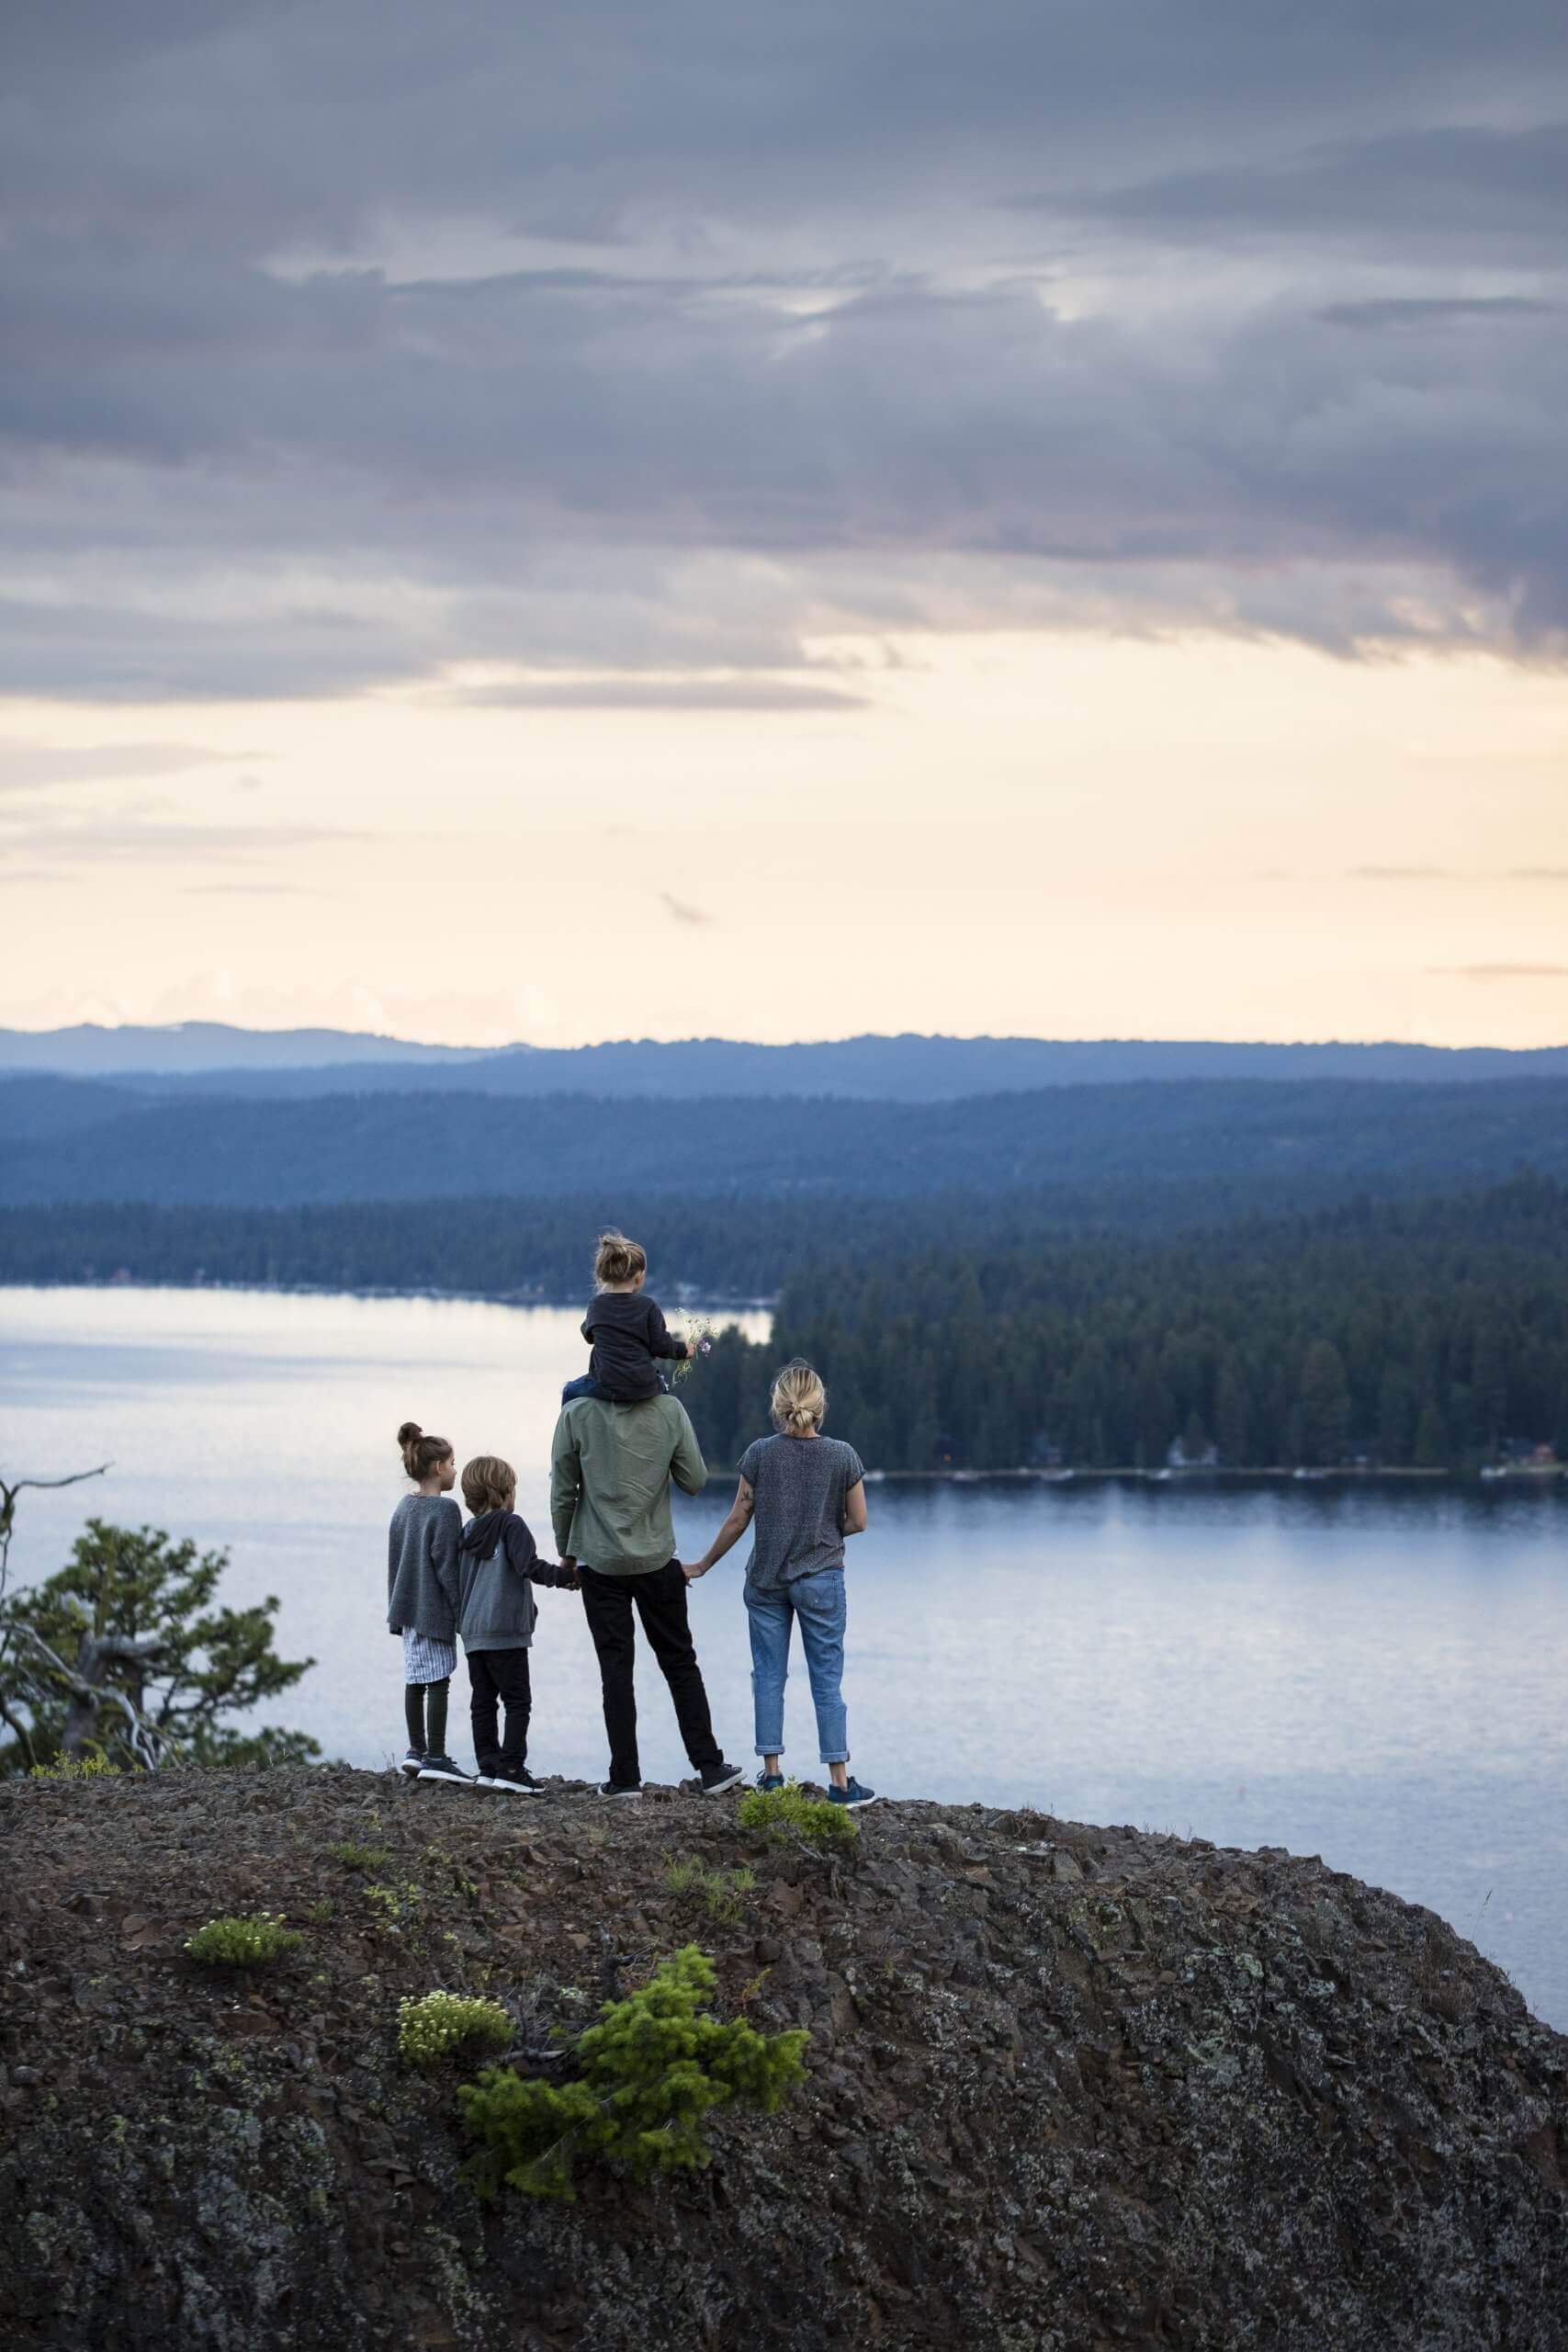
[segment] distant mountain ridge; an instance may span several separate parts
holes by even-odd
[[[30,1075],[103,1080],[145,1091],[310,1098],[326,1093],[456,1091],[513,1097],[582,1094],[604,1098],[825,1097],[872,1102],[937,1102],[1059,1087],[1151,1081],[1356,1080],[1426,1084],[1568,1077],[1568,1046],[1529,1049],[1452,1048],[1404,1044],[1273,1044],[1113,1039],[1091,1041],[904,1035],[781,1045],[709,1038],[677,1041],[623,1040],[571,1048],[513,1046],[497,1049],[412,1045],[392,1037],[330,1030],[251,1031],[214,1023],[108,1029],[90,1024],[42,1034],[0,1030],[0,1078]]]
[[[886,1200],[1038,1192],[1086,1214],[1202,1214],[1307,1207],[1356,1193],[1407,1194],[1499,1181],[1521,1167],[1568,1178],[1568,1080],[1397,1086],[1337,1080],[1066,1086],[934,1102],[739,1096],[735,1090],[635,1110],[623,1099],[559,1093],[536,1098],[344,1088],[312,1101],[139,1090],[80,1080],[25,1077],[0,1082],[0,1201],[13,1204],[96,1201],[244,1206],[384,1200],[592,1198],[613,1216],[615,1202],[656,1196],[762,1201],[850,1195]]]
[[[327,1029],[252,1030],[226,1023],[195,1022],[154,1026],[85,1023],[39,1033],[0,1028],[0,1074],[34,1073],[93,1078],[156,1077],[180,1078],[217,1071],[298,1070],[391,1061],[406,1067],[485,1058],[488,1049],[426,1046],[379,1035]]]

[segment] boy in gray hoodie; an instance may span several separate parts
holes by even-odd
[[[532,1588],[535,1584],[576,1591],[580,1584],[573,1570],[539,1558],[533,1534],[514,1509],[516,1474],[498,1457],[477,1457],[464,1467],[461,1481],[464,1498],[472,1515],[459,1537],[457,1629],[467,1654],[471,1690],[470,1711],[479,1788],[539,1795],[540,1785],[527,1770],[525,1758],[531,1697],[528,1656],[537,1615]],[[504,1709],[504,1732],[498,1737],[498,1708]]]

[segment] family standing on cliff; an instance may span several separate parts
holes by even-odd
[[[541,1793],[526,1762],[536,1585],[581,1592],[601,1672],[610,1773],[599,1794],[614,1799],[641,1796],[634,1678],[636,1618],[668,1683],[683,1746],[705,1794],[732,1790],[745,1776],[719,1748],[688,1623],[687,1589],[752,1531],[744,1592],[750,1625],[759,1787],[783,1789],[784,1696],[793,1628],[799,1622],[831,1803],[856,1808],[875,1795],[850,1774],[842,1676],[845,1623],[844,1541],[867,1526],[863,1465],[852,1446],[823,1434],[827,1393],[815,1370],[796,1360],[772,1385],[773,1435],[757,1439],[741,1458],[736,1501],[701,1559],[685,1564],[676,1557],[669,1489],[699,1494],[708,1476],[688,1414],[665,1385],[658,1362],[689,1355],[644,1287],[648,1262],[641,1246],[610,1231],[596,1245],[593,1295],[581,1330],[592,1348],[589,1374],[566,1384],[551,1451],[551,1513],[558,1562],[541,1561],[534,1537],[515,1509],[516,1476],[505,1460],[480,1454],[461,1470],[467,1522],[450,1495],[458,1479],[453,1445],[407,1421],[397,1434],[414,1492],[396,1506],[389,1536],[389,1627],[402,1637],[408,1746],[400,1768],[406,1775],[518,1793]],[[459,1637],[468,1657],[476,1774],[469,1774],[447,1754],[447,1708]]]

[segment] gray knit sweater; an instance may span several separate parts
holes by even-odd
[[[389,1629],[395,1634],[407,1630],[448,1642],[455,1640],[458,1598],[458,1545],[463,1523],[460,1510],[451,1497],[410,1494],[398,1502],[391,1520],[389,1541]]]

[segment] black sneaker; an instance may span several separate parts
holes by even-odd
[[[403,1775],[411,1779],[416,1778],[427,1759],[425,1754],[411,1747],[405,1754],[397,1769]]]
[[[525,1767],[515,1768],[498,1767],[491,1770],[479,1772],[475,1785],[484,1789],[538,1796],[543,1794],[542,1786]]]
[[[618,1784],[611,1781],[607,1781],[598,1786],[599,1796],[608,1799],[640,1799],[644,1793],[641,1782],[630,1784]]]
[[[706,1795],[720,1793],[738,1786],[746,1776],[743,1768],[734,1766],[721,1758],[716,1765],[703,1770],[701,1773],[701,1792]]]
[[[428,1757],[423,1762],[417,1775],[419,1781],[449,1781],[468,1785],[475,1777],[463,1770],[448,1755]]]

